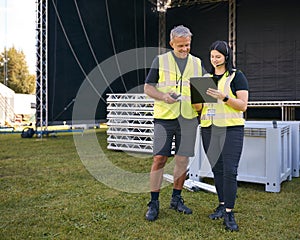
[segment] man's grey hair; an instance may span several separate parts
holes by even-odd
[[[175,27],[171,30],[170,35],[170,40],[174,39],[176,37],[191,37],[192,35],[192,34],[189,28],[186,27],[182,25],[180,25]]]

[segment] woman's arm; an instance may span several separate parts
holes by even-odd
[[[240,90],[235,92],[237,97],[236,99],[232,98],[229,98],[225,104],[226,104],[235,109],[236,110],[243,111],[244,113],[247,109],[248,101],[248,91],[246,90]]]

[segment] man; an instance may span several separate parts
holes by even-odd
[[[194,147],[196,135],[196,129],[198,125],[197,114],[197,106],[191,104],[189,78],[195,76],[202,76],[202,65],[200,59],[189,54],[190,50],[192,34],[188,28],[181,25],[171,30],[170,37],[170,45],[173,50],[161,55],[157,56],[154,60],[148,75],[145,81],[144,90],[145,94],[154,99],[154,128],[153,151],[153,161],[150,176],[150,181],[151,199],[148,205],[148,210],[146,214],[146,220],[153,221],[157,219],[159,212],[159,194],[161,185],[163,178],[163,170],[168,158],[171,154],[173,137],[175,137],[175,151],[174,162],[175,160],[173,191],[170,204],[170,208],[186,214],[191,214],[192,210],[185,205],[181,193],[185,179],[189,158],[194,155]]]

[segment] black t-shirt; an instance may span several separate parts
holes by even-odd
[[[246,77],[241,70],[237,70],[235,74],[235,76],[233,80],[232,80],[230,85],[231,89],[231,90],[236,97],[236,91],[243,90],[247,90],[248,92],[248,82]],[[216,84],[221,79],[223,75],[215,75],[214,73],[213,78]]]
[[[158,81],[159,77],[159,60],[157,56],[153,61],[149,72],[145,80],[145,83],[152,85],[156,85]]]

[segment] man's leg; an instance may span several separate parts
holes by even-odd
[[[174,189],[182,190],[186,177],[188,162],[188,157],[175,155],[174,160],[175,160],[174,175],[174,183],[173,185]]]
[[[150,178],[150,188],[151,192],[159,192],[163,178],[164,167],[166,163],[168,158],[167,156],[157,155],[153,157],[153,161],[151,169]]]
[[[170,206],[170,208],[174,209],[180,212],[182,212],[186,214],[191,214],[192,210],[188,208],[188,207],[184,205],[184,202],[181,196],[181,193],[186,177],[187,168],[189,159],[187,158],[189,157],[183,156],[175,155],[175,160],[174,175],[173,192],[171,201]]]
[[[151,169],[150,178],[150,182],[151,200],[148,204],[148,210],[146,214],[146,220],[153,221],[157,219],[159,211],[159,194],[161,186],[163,179],[163,175],[164,167],[166,163],[168,158],[171,154],[172,142],[175,129],[176,131],[177,124],[176,126],[177,121],[164,120],[154,119],[154,127],[153,150],[153,161]]]
[[[185,206],[183,200],[181,196],[181,192],[186,178],[186,174],[189,161],[189,156],[194,156],[194,151],[198,122],[197,118],[191,119],[185,119],[181,116],[178,120],[178,127],[176,130],[175,139],[176,153],[175,158],[174,177],[174,181],[172,199],[171,198],[170,208],[174,209],[180,212],[187,214],[191,214],[192,210]]]
[[[153,221],[157,219],[159,212],[159,202],[158,197],[159,199],[159,193],[161,185],[163,178],[163,172],[166,161],[167,163],[168,156],[157,155],[153,157],[153,161],[151,169],[150,178],[150,179],[151,200],[148,204],[148,210],[146,214],[146,219],[149,221]]]

